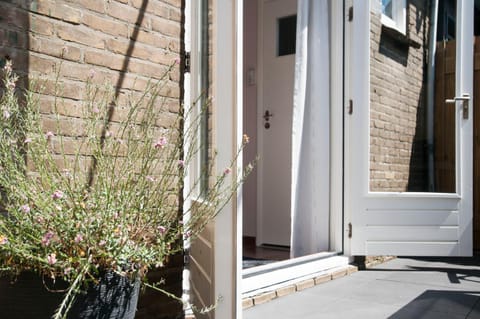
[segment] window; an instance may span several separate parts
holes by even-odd
[[[381,0],[382,6],[382,19],[381,17],[382,24],[390,28],[395,29],[403,34],[407,33],[406,32],[406,0]]]
[[[283,17],[278,20],[278,36],[277,55],[280,56],[295,54],[296,44],[296,32],[297,18],[296,14],[291,16]]]

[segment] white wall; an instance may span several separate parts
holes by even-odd
[[[247,163],[254,159],[257,154],[257,63],[257,0],[244,0],[244,115],[244,131],[250,138],[250,142],[244,153],[244,162]],[[245,183],[243,193],[243,235],[256,237],[256,224],[257,178],[256,169],[254,170]],[[254,76],[254,83],[249,82],[249,70],[253,70]]]

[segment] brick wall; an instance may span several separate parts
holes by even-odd
[[[60,96],[64,98],[58,106],[62,129],[56,133],[73,138],[80,133],[81,101],[85,96],[84,84],[89,77],[92,82],[100,84],[106,81],[115,86],[115,95],[119,98],[112,120],[117,121],[125,114],[126,102],[129,95],[134,97],[140,95],[145,88],[150,78],[158,79],[175,60],[179,59],[183,41],[183,0],[13,0],[0,2],[0,62],[11,59],[17,72],[22,75],[23,85],[33,78],[42,78],[41,102],[45,131],[56,131],[53,112],[53,96],[55,92],[55,81],[57,74],[60,85]],[[137,318],[173,318],[182,316],[182,305],[147,291],[141,297]],[[162,92],[168,106],[162,115],[162,125],[168,129],[179,110],[182,97],[182,78],[178,64],[167,80],[167,86]],[[166,288],[180,296],[182,292],[182,277],[183,257],[179,256],[172,259],[167,269],[151,273],[154,278],[166,277]],[[68,149],[68,138],[65,143]]]
[[[370,145],[371,149],[370,160],[370,189],[374,191],[416,191],[425,190],[427,181],[425,173],[425,131],[424,116],[426,90],[424,84],[424,66],[426,62],[425,58],[424,49],[428,47],[428,14],[426,10],[424,1],[414,0],[408,1],[407,20],[407,36],[400,40],[393,35],[386,32],[381,23],[381,12],[372,12],[371,19],[371,92]]]

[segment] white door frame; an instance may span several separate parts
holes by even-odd
[[[242,94],[243,86],[243,21],[243,0],[213,0],[212,8],[213,16],[212,26],[213,44],[212,51],[214,59],[212,76],[213,106],[213,147],[219,152],[216,161],[216,170],[220,173],[228,166],[242,142],[243,132],[243,98]],[[241,318],[241,295],[242,223],[242,192],[240,188],[231,203],[225,207],[215,220],[214,261],[214,295],[220,297],[221,301],[214,310],[216,318]],[[235,173],[242,170],[242,161],[238,161]]]
[[[243,131],[243,0],[213,0],[212,10],[213,14],[212,32],[213,38],[213,120],[214,136],[213,145],[218,152],[217,163],[217,168],[219,172],[228,165],[242,141]],[[242,193],[241,188],[231,204],[226,207],[215,221],[214,260],[215,279],[214,284],[214,295],[222,297],[221,301],[215,309],[215,318],[242,318],[241,288],[242,276]],[[332,72],[332,86],[336,86],[332,94],[332,108],[336,111],[331,113],[332,126],[336,128],[332,133],[332,170],[330,178],[332,191],[331,209],[335,209],[331,222],[331,248],[338,252],[343,252],[343,215],[342,211],[343,201],[343,163],[342,159],[343,121],[343,69],[343,45],[341,41],[332,46],[333,56],[340,60],[334,64],[341,69]],[[344,11],[342,1],[332,0],[332,15],[344,17]],[[343,34],[343,19],[332,19],[332,30]],[[241,160],[237,165],[237,170],[242,169]]]

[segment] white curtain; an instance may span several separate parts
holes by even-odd
[[[298,257],[323,251],[327,251],[329,247],[329,164],[330,114],[329,107],[330,93],[329,80],[330,76],[329,35],[329,0],[299,0],[297,16],[297,37],[295,67],[294,102],[292,136],[292,222],[291,253],[292,257]]]

